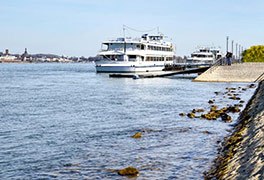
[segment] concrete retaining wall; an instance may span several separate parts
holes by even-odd
[[[197,77],[194,81],[211,82],[253,82],[259,78],[264,72],[264,63],[243,63],[239,64],[233,64],[230,66],[214,66],[209,69]],[[258,80],[264,79],[264,74],[263,77]]]

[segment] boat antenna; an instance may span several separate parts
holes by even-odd
[[[124,54],[126,54],[126,43],[125,30],[126,30],[125,27],[127,26],[123,25],[123,29],[124,41]]]
[[[125,30],[125,25],[123,25],[123,36],[125,39],[125,32],[126,28]]]
[[[138,32],[144,32],[142,33],[154,31],[156,30],[156,28],[145,30],[140,30],[124,25],[123,24],[123,29],[125,27],[126,28],[133,31]]]

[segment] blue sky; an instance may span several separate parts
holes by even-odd
[[[246,47],[254,45],[264,44],[264,0],[188,0],[123,0],[0,0],[0,20],[1,24],[0,33],[0,51],[4,51],[7,47],[13,53],[23,53],[24,48],[28,48],[29,53],[52,53],[60,55],[75,56],[95,56],[101,48],[101,41],[122,36],[122,27],[125,25],[141,30],[146,30],[158,27],[161,32],[171,38],[176,47],[176,54],[181,56],[190,54],[197,46],[206,45],[220,46],[224,52],[226,48],[226,36],[228,35],[234,42]],[[143,33],[127,30],[127,36],[139,36]]]

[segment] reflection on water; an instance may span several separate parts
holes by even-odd
[[[0,117],[0,166],[2,179],[33,179],[37,178],[82,179],[123,179],[114,171],[128,166],[133,166],[139,168],[140,176],[136,179],[202,179],[202,173],[209,167],[217,152],[217,142],[227,135],[233,123],[227,124],[220,121],[209,121],[178,116],[182,112],[188,112],[195,108],[202,108],[209,109],[208,99],[215,99],[217,106],[224,106],[235,102],[221,95],[215,95],[215,91],[224,92],[226,87],[233,87],[246,86],[247,84],[213,83],[192,83],[192,76],[178,76],[165,78],[143,79],[109,78],[107,74],[95,74],[92,64],[0,64],[0,92],[1,96]],[[247,101],[253,93],[253,88],[246,91],[238,93],[241,98]],[[134,132],[142,132],[142,138],[138,139],[131,138]]]

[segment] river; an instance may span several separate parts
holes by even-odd
[[[109,78],[107,74],[96,74],[92,64],[74,64],[45,63],[41,64],[0,64],[0,166],[0,179],[50,179],[54,178],[63,179],[127,179],[118,175],[114,170],[124,168],[128,166],[133,166],[139,169],[140,174],[136,179],[203,179],[203,172],[207,170],[216,156],[219,143],[230,131],[235,121],[231,123],[225,123],[220,120],[210,121],[178,116],[182,112],[188,113],[195,108],[209,109],[208,99],[215,99],[217,106],[225,106],[236,102],[221,95],[217,95],[213,92],[225,92],[227,87],[247,87],[247,83],[202,83],[192,82],[192,76],[177,76],[162,78],[143,79],[119,78]],[[255,89],[248,89],[244,92],[238,92],[241,99],[248,101]],[[137,132],[142,132],[142,138],[136,140],[130,137]]]

